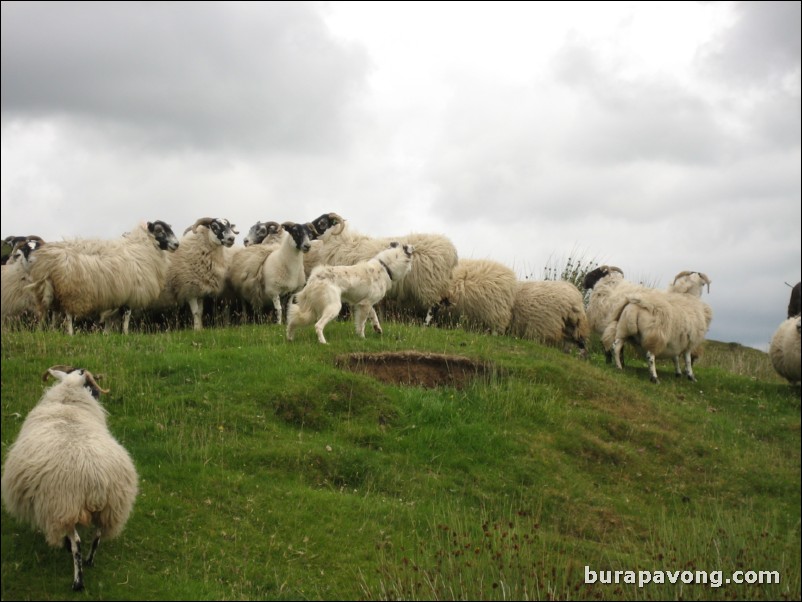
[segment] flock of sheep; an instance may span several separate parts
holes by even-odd
[[[343,302],[351,304],[357,334],[363,337],[367,318],[381,332],[374,305],[385,297],[404,308],[426,314],[427,325],[450,313],[464,324],[490,331],[555,344],[575,343],[584,357],[590,332],[598,333],[609,360],[620,369],[622,348],[627,342],[643,350],[648,360],[651,381],[658,382],[655,359],[674,359],[675,371],[693,381],[692,355],[703,343],[713,312],[700,298],[711,280],[701,272],[681,271],[665,291],[628,282],[619,268],[604,265],[588,273],[582,285],[590,292],[587,306],[579,288],[565,281],[519,281],[511,268],[490,260],[459,259],[453,244],[443,235],[413,234],[392,239],[376,239],[354,232],[340,215],[329,213],[307,223],[258,222],[249,230],[243,247],[234,247],[236,227],[223,218],[199,218],[178,240],[168,223],[151,221],[114,240],[76,240],[46,243],[33,236],[11,241],[12,250],[2,273],[2,322],[29,312],[41,319],[53,311],[64,315],[67,331],[72,335],[74,318],[96,317],[109,325],[122,316],[122,331],[127,333],[132,311],[189,305],[195,330],[203,328],[202,301],[206,297],[242,299],[258,313],[272,302],[278,323],[283,323],[282,297],[289,296],[286,337],[291,341],[296,328],[315,322],[319,343],[326,343],[322,328],[338,315]],[[8,511],[43,531],[49,545],[65,543],[74,560],[73,590],[83,589],[83,564],[91,565],[101,537],[108,539],[120,534],[137,495],[137,475],[130,456],[108,431],[105,411],[97,400],[103,391],[90,371],[56,365],[44,375],[58,379],[25,419],[17,439],[9,450],[2,475],[2,497]],[[771,343],[770,356],[776,371],[793,383],[800,382],[800,332],[799,283],[793,290],[788,319],[780,325]],[[82,561],[78,524],[96,528],[88,557]]]
[[[122,318],[121,330],[127,334],[132,312],[165,311],[186,305],[191,311],[194,329],[203,329],[203,300],[208,298],[249,305],[258,317],[270,303],[280,325],[284,320],[284,307],[295,308],[294,300],[309,298],[309,292],[301,294],[316,266],[352,266],[369,262],[394,241],[416,249],[408,274],[390,281],[381,296],[396,308],[424,316],[426,324],[452,319],[468,327],[554,344],[575,344],[583,357],[590,332],[598,333],[608,358],[621,368],[621,351],[627,342],[641,349],[648,361],[651,381],[657,382],[655,359],[673,359],[677,376],[683,373],[695,381],[691,359],[704,340],[712,318],[712,309],[700,300],[704,287],[710,285],[709,277],[699,272],[681,272],[665,291],[628,282],[619,268],[604,265],[587,274],[583,284],[589,299],[573,284],[563,281],[520,281],[511,268],[492,260],[460,259],[453,243],[445,235],[416,233],[394,238],[377,238],[358,233],[337,213],[327,213],[310,222],[256,222],[244,239],[244,246],[234,246],[238,231],[226,218],[200,218],[178,240],[169,225],[161,221],[143,223],[119,238],[109,240],[79,239],[45,243],[36,236],[5,239],[14,248],[2,274],[2,323],[30,314],[40,321],[51,315],[62,315],[68,333],[73,334],[75,318],[96,319],[111,331]],[[774,335],[770,355],[777,371],[792,382],[799,380],[786,358],[793,357],[793,327],[784,324],[785,336]],[[381,330],[372,301],[366,312],[358,311],[357,334],[364,337],[364,318],[371,318],[375,330]],[[319,313],[312,318],[303,313],[304,322],[315,321],[319,341],[325,342],[321,328],[333,317]],[[339,302],[355,306],[361,300],[344,297],[341,290]],[[291,339],[298,323],[288,324],[287,339]]]

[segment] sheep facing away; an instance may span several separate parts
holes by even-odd
[[[799,384],[802,379],[801,346],[800,330],[802,318],[798,315],[787,319],[781,323],[772,338],[769,349],[769,355],[773,366],[776,372],[792,384]]]
[[[658,383],[655,364],[656,359],[669,358],[674,360],[675,374],[681,376],[679,356],[684,356],[685,374],[690,381],[697,381],[693,373],[691,354],[702,344],[712,319],[712,308],[701,301],[692,286],[687,293],[681,293],[653,290],[631,295],[622,303],[615,317],[615,339],[612,348],[617,368],[622,369],[621,353],[624,342],[629,342],[644,350],[649,365],[650,381]],[[709,285],[710,281],[704,274],[696,273]]]
[[[382,329],[373,306],[384,298],[393,283],[406,276],[412,267],[414,246],[392,242],[389,247],[367,261],[345,266],[319,266],[314,269],[302,291],[292,297],[287,314],[286,340],[293,340],[295,328],[307,325],[316,321],[315,328],[320,343],[325,344],[324,329],[326,324],[337,317],[344,301],[352,306],[357,336],[364,338],[365,321],[370,317],[375,331],[381,333]]]
[[[604,336],[605,331],[614,320],[616,312],[627,295],[649,289],[645,286],[626,281],[622,269],[615,266],[602,265],[586,274],[583,283],[583,287],[591,292],[585,311],[591,331],[597,333],[601,339],[607,364],[613,361],[613,354],[611,348],[615,338],[607,340]]]
[[[516,293],[510,321],[510,334],[521,338],[537,340],[546,344],[557,344],[574,343],[579,349],[580,357],[587,357],[586,341],[590,333],[590,328],[584,305],[583,295],[574,284],[561,280],[552,281],[525,281],[517,283]]]
[[[47,543],[53,547],[66,543],[73,558],[73,590],[83,590],[81,542],[77,526],[95,526],[94,538],[85,564],[92,567],[101,536],[111,540],[120,534],[131,512],[138,490],[136,470],[128,452],[109,432],[106,421],[107,412],[98,402],[99,394],[109,392],[100,388],[90,371],[55,365],[42,378],[52,376],[59,381],[47,390],[25,419],[16,440],[8,451],[2,475],[2,499],[9,513],[44,533]]]

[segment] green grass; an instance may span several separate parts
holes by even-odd
[[[2,459],[44,387],[40,376],[49,365],[68,363],[103,373],[110,428],[136,460],[141,490],[127,528],[117,540],[101,542],[95,566],[85,570],[85,593],[71,593],[71,559],[63,550],[48,548],[40,534],[2,513],[2,599],[655,599],[800,599],[800,392],[775,375],[764,352],[710,341],[696,365],[697,384],[674,378],[671,364],[659,364],[660,385],[650,384],[645,362],[630,357],[622,374],[595,351],[587,362],[525,340],[386,322],[384,335],[358,340],[347,322],[327,327],[328,346],[318,345],[312,329],[301,330],[293,343],[286,343],[282,326],[270,325],[110,336],[3,329],[2,336]],[[492,364],[494,373],[463,389],[425,389],[388,384],[335,367],[335,358],[344,353],[412,350],[463,355]],[[585,565],[596,571],[687,570],[722,571],[725,579],[735,571],[778,570],[782,582],[768,585],[585,584]]]

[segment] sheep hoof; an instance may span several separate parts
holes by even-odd
[[[697,382],[697,380],[694,375],[690,374],[688,375],[687,376],[688,380],[689,380],[692,382]]]
[[[659,379],[655,376],[650,376],[650,380],[651,382],[656,384],[659,383]]]
[[[73,592],[74,591],[81,591],[84,589],[84,585],[82,581],[74,581],[72,585]]]

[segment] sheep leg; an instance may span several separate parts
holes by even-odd
[[[200,303],[198,298],[191,298],[187,300],[188,304],[193,317],[193,326],[194,330],[202,330],[202,303]]]
[[[94,559],[96,552],[98,548],[101,535],[101,530],[97,528],[95,535],[92,542],[90,552],[85,562],[86,566],[94,566]]]
[[[656,366],[655,357],[653,353],[647,350],[646,354],[649,367],[650,378],[651,382],[655,383],[659,382],[656,371]]]
[[[440,302],[431,306],[427,312],[427,314],[424,323],[425,326],[429,326],[432,322],[436,320],[439,312],[440,306]]]
[[[684,356],[685,354],[686,375],[689,380],[693,382],[697,381],[693,373],[692,366],[692,359],[690,350],[686,350]]]
[[[678,355],[673,357],[674,364],[675,370],[675,377],[681,377],[682,375],[682,371],[680,367],[680,362],[679,357]]]
[[[621,370],[623,369],[621,361],[621,355],[624,341],[621,339],[616,339],[613,344],[610,350],[611,354],[615,360],[615,364],[618,369]]]
[[[123,317],[123,324],[122,328],[123,334],[127,335],[129,332],[129,328],[130,320],[132,313],[131,308],[126,308]]]
[[[73,336],[74,334],[73,316],[69,313],[65,313],[65,324],[67,331],[67,335]]]
[[[82,566],[82,560],[80,546],[80,538],[76,529],[73,529],[72,534],[68,535],[67,538],[69,542],[70,552],[73,558],[74,569],[74,573],[72,589],[75,591],[80,591],[84,589]]]
[[[274,308],[276,312],[277,318],[277,324],[282,324],[282,306],[280,296],[281,295],[275,294],[272,299]]]

